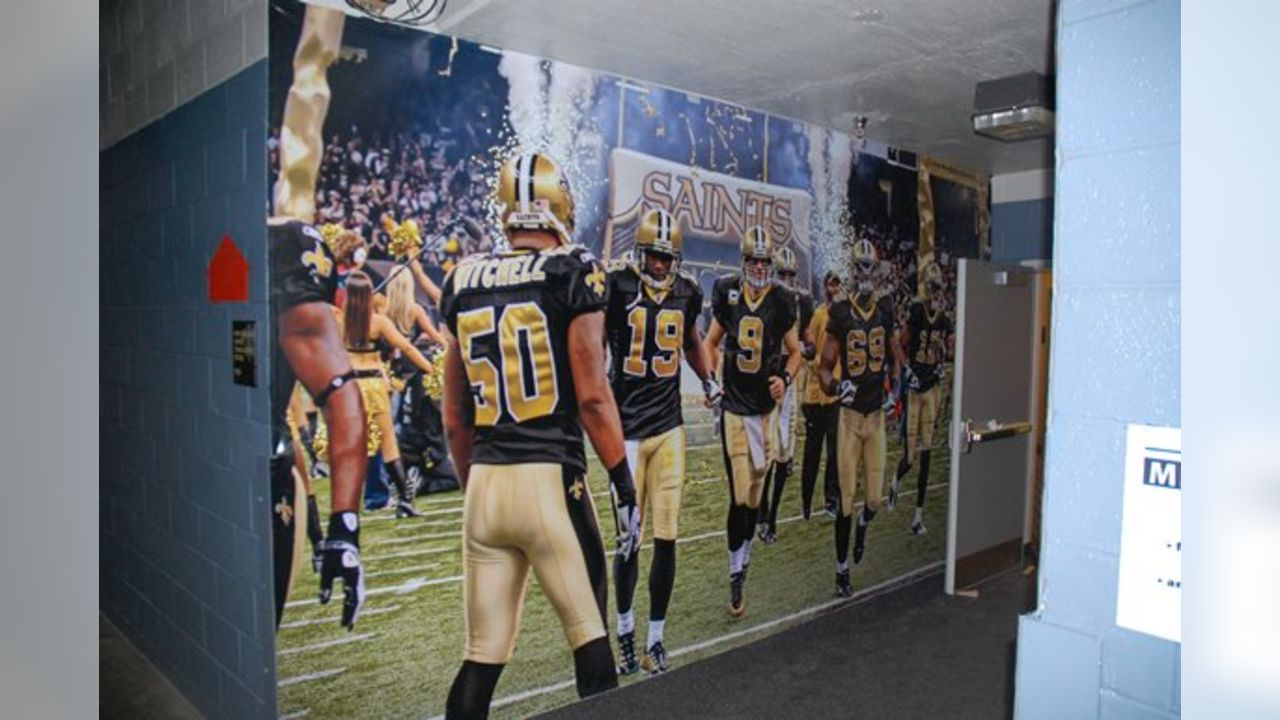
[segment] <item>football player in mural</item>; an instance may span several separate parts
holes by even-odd
[[[718,400],[721,392],[710,373],[696,321],[702,307],[702,291],[694,279],[678,271],[684,240],[675,218],[662,209],[652,209],[644,215],[637,230],[631,262],[619,262],[610,269],[606,323],[611,360],[610,374],[613,392],[621,414],[627,460],[635,480],[641,519],[652,516],[654,553],[649,578],[650,609],[645,656],[637,662],[632,604],[638,577],[638,552],[614,555],[614,576],[617,595],[620,674],[634,674],[642,664],[650,674],[668,669],[662,634],[675,579],[678,518],[685,475],[685,434],[681,410],[680,367],[682,355],[701,381],[708,403]]]
[[[730,495],[726,527],[729,555],[730,594],[729,615],[737,619],[745,615],[744,588],[749,566],[751,541],[767,473],[776,455],[768,440],[768,418],[790,386],[803,358],[795,325],[795,303],[791,291],[769,277],[774,254],[773,242],[766,229],[757,226],[746,230],[741,241],[742,273],[722,277],[713,285],[712,318],[705,343],[711,368],[719,367],[723,348],[723,393],[720,429]],[[777,362],[785,347],[789,359],[784,367]]]
[[[275,192],[275,216],[269,223],[272,311],[276,321],[278,348],[283,356],[273,363],[272,408],[276,419],[272,458],[273,538],[277,625],[286,601],[292,569],[295,485],[287,420],[289,399],[296,378],[309,392],[328,425],[332,492],[328,536],[320,543],[314,562],[320,573],[320,601],[329,602],[335,579],[342,579],[345,590],[341,624],[352,629],[364,599],[364,579],[360,555],[358,506],[366,472],[366,424],[354,372],[330,308],[337,291],[336,259],[314,225],[316,180],[322,144],[321,131],[330,96],[325,71],[338,56],[345,16],[340,11],[310,7],[306,15],[294,61],[294,77],[283,112],[280,180]]]
[[[773,466],[767,475],[757,519],[757,535],[766,544],[772,544],[777,539],[777,514],[786,481],[790,474],[795,453],[796,433],[798,424],[797,389],[805,383],[803,362],[800,376],[797,381],[787,387],[784,397],[769,418],[769,442],[774,451]],[[773,270],[778,282],[792,291],[793,313],[796,319],[796,328],[804,357],[810,360],[814,355],[814,346],[808,329],[814,312],[812,294],[797,286],[798,258],[792,247],[782,247],[776,252]],[[777,362],[780,367],[785,367],[789,359],[785,347]]]
[[[906,449],[891,484],[887,505],[891,511],[896,506],[901,481],[909,472],[915,459],[919,458],[919,468],[915,510],[910,532],[919,535],[926,532],[923,518],[934,429],[941,401],[942,387],[946,379],[945,363],[954,353],[954,335],[952,323],[945,311],[945,281],[940,265],[931,261],[923,269],[923,299],[914,299],[911,305],[903,338],[909,360],[905,373],[907,389],[907,436]]]
[[[583,697],[617,687],[616,667],[606,631],[607,571],[604,547],[586,479],[583,428],[608,471],[618,533],[617,552],[625,559],[636,551],[639,531],[635,487],[625,453],[621,421],[607,378],[604,353],[607,276],[601,264],[586,250],[572,244],[575,207],[567,179],[548,156],[530,153],[508,159],[501,168],[496,193],[511,249],[467,257],[442,281],[440,306],[451,337],[445,360],[444,422],[452,456],[465,490],[463,517],[463,589],[466,631],[464,659],[447,697],[447,718],[485,717],[499,678],[514,649],[530,568],[556,612],[573,653],[578,694]]]
[[[366,433],[361,396],[353,381],[356,377],[331,310],[337,287],[335,260],[318,230],[303,221],[278,218],[269,223],[273,307],[278,333],[278,346],[283,356],[273,363],[272,406],[276,418],[271,465],[272,479],[276,620],[280,621],[291,580],[295,526],[293,508],[295,452],[287,419],[289,402],[296,378],[308,390],[329,428],[329,452],[332,483],[332,499],[328,538],[319,542],[315,562],[321,573],[321,600],[328,602],[335,578],[344,579],[343,626],[353,627],[364,598],[364,580],[360,562],[358,506],[366,469]]]
[[[835,523],[836,591],[840,597],[852,596],[849,562],[849,540],[860,467],[863,473],[864,505],[857,519],[853,558],[855,563],[860,562],[864,554],[867,528],[879,508],[885,469],[886,443],[885,415],[894,403],[893,393],[885,390],[890,361],[901,367],[905,360],[895,332],[892,296],[876,294],[878,261],[874,248],[867,239],[855,242],[853,250],[852,291],[848,298],[834,304],[831,309],[819,369],[822,384],[840,403],[838,437],[838,459],[841,496],[839,512]],[[836,380],[833,370],[838,363],[842,379]]]
[[[826,511],[832,519],[836,517],[839,500],[837,445],[838,406],[835,397],[826,393],[819,379],[817,359],[809,357],[804,375],[801,406],[805,421],[806,441],[803,459],[801,496],[803,517],[808,520],[812,511],[812,499],[824,445],[826,449],[826,461],[823,484],[823,500]],[[810,336],[819,346],[824,342],[831,306],[843,296],[842,283],[837,273],[829,270],[823,281],[825,301],[815,308],[809,327]],[[837,365],[835,372],[840,373]]]

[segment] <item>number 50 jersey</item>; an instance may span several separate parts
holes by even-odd
[[[625,439],[641,439],[656,436],[682,424],[680,381],[681,361],[686,340],[693,335],[702,303],[702,292],[694,280],[679,274],[668,291],[657,291],[645,285],[634,269],[626,264],[609,271],[609,295],[606,323],[611,360],[611,384],[620,411]]]
[[[444,281],[440,305],[447,326],[457,340],[473,399],[475,434],[473,464],[558,463],[584,473],[586,469],[582,433],[569,357],[568,326],[580,314],[603,311],[607,296],[606,274],[598,261],[581,246],[566,246],[544,251],[519,250],[472,256],[457,266]]]

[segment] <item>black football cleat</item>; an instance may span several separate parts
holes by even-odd
[[[843,598],[850,598],[853,594],[853,589],[851,583],[850,573],[846,572],[837,572],[835,581],[836,587],[836,596]]]
[[[629,632],[618,636],[619,651],[621,656],[621,660],[617,667],[617,674],[620,676],[627,676],[637,673],[640,668],[636,653],[634,632]]]
[[[760,540],[766,545],[774,544],[777,540],[777,535],[775,530],[766,526],[760,531],[759,536]]]
[[[655,675],[668,671],[667,654],[661,642],[657,642],[650,646],[641,662],[642,667],[650,674]]]
[[[732,575],[730,581],[730,589],[731,597],[728,609],[728,614],[733,618],[737,619],[743,617],[746,612],[745,601],[743,595],[745,580],[745,572],[740,572]]]
[[[411,517],[420,517],[421,513],[414,507],[411,501],[407,500],[399,500],[395,506],[395,518],[400,519]]]
[[[922,520],[914,520],[911,525],[910,532],[914,535],[923,535],[927,533],[927,529]]]

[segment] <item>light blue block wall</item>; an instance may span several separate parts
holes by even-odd
[[[267,64],[263,59],[100,153],[100,608],[208,718],[262,718],[275,716],[273,617],[268,496],[270,330],[267,299],[265,124]],[[250,264],[250,302],[214,305],[207,302],[206,266],[224,234],[231,235]],[[257,388],[232,384],[231,320],[257,321]]]
[[[1039,608],[1020,620],[1015,711],[1019,718],[1094,717],[1117,718],[1166,718],[1180,714],[1180,645],[1115,627],[1122,491],[1124,433],[1128,423],[1180,426],[1180,4],[1174,0],[1144,2],[1064,0],[1060,6],[1057,36],[1057,158],[1052,257],[1055,276]]]

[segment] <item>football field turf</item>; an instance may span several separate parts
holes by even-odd
[[[317,578],[307,563],[298,573],[277,639],[280,716],[336,718],[363,717],[433,717],[443,713],[448,688],[461,661],[464,631],[461,576],[461,494],[454,492],[421,497],[416,504],[425,517],[395,521],[387,511],[366,514],[361,536],[369,596],[353,633],[340,628],[341,593],[326,607],[316,603]],[[800,520],[799,458],[784,491],[777,544],[753,543],[744,619],[728,617],[727,553],[724,534],[727,494],[721,450],[717,447],[689,448],[680,524],[676,581],[664,638],[674,668],[763,637],[803,621],[834,601],[833,523],[821,511],[821,472],[815,494],[816,516],[809,521]],[[520,718],[575,700],[572,659],[557,618],[531,574],[517,649],[496,690],[491,718]],[[908,532],[915,499],[916,468],[905,480],[896,512],[880,512],[871,526],[864,561],[852,567],[855,592],[944,558],[949,461],[945,447],[933,452],[925,520],[930,532],[917,538]],[[606,475],[592,456],[589,482],[608,549],[613,547]],[[651,550],[647,542],[640,555],[641,569],[634,607],[638,646],[644,643],[648,613],[647,580]],[[902,451],[897,438],[889,439],[885,492]],[[615,652],[615,602],[611,580],[608,619]],[[329,482],[319,482],[316,489],[321,508],[328,508]],[[647,681],[642,674],[622,682]]]

